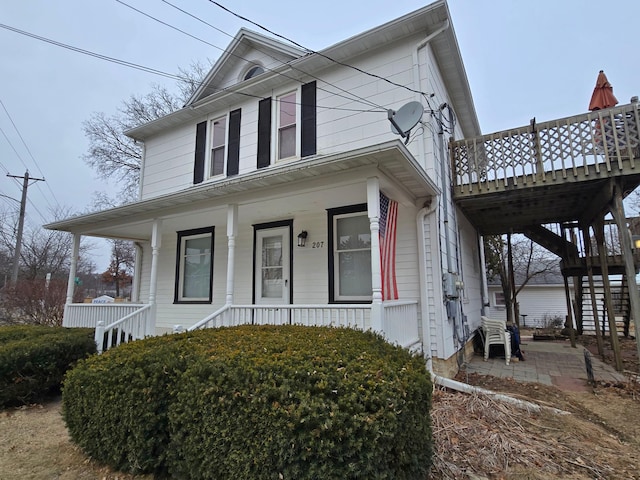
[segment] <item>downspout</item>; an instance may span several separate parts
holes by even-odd
[[[443,22],[441,26],[418,43],[412,53],[413,59],[413,69],[414,85],[416,86],[416,90],[421,91],[421,86],[419,65],[419,50],[423,48],[432,40],[437,36],[448,29],[451,26],[448,19]],[[417,142],[418,148],[418,155],[422,163],[423,161],[422,167],[426,170],[425,148],[423,143],[427,140],[423,134],[422,141]],[[421,100],[421,95],[417,93],[417,100]]]
[[[143,141],[134,139],[135,144],[142,143],[142,149],[139,174],[138,198],[140,201],[142,198],[143,186],[142,182],[143,174],[145,168],[146,150],[146,145]]]
[[[433,199],[432,203],[419,211],[416,218],[418,237],[418,253],[420,265],[419,272],[420,283],[421,315],[423,322],[423,342],[427,351],[426,366],[435,384],[461,392],[487,395],[504,402],[512,404],[530,411],[550,410],[558,414],[568,414],[568,412],[538,405],[533,403],[520,400],[501,394],[436,375],[433,371],[433,366],[431,352],[431,334],[428,322],[428,303],[426,284],[426,259],[424,229],[424,220],[426,216],[434,212],[437,204]],[[419,50],[424,47],[434,38],[449,28],[450,24],[448,18],[441,26],[417,44],[413,52],[413,61],[414,83],[420,92]],[[446,180],[443,174],[443,197],[445,224],[445,233],[448,271],[451,272],[451,261],[448,226],[447,187]],[[442,108],[439,112],[440,120],[440,140],[441,168],[444,175],[444,152],[442,124]],[[422,166],[426,170],[425,148],[423,143],[427,140],[423,137],[422,141],[418,142],[418,153]],[[481,248],[482,271],[484,271],[484,253]],[[484,283],[483,294],[485,301],[488,297]]]
[[[430,205],[426,206],[419,211],[416,218],[418,238],[418,253],[420,265],[419,271],[420,283],[421,314],[423,329],[423,340],[425,349],[427,352],[427,366],[430,372],[432,372],[431,337],[430,326],[428,320],[428,300],[427,296],[426,261],[425,241],[424,232],[424,221],[426,217],[434,212],[438,204],[437,199],[433,197]],[[447,18],[436,30],[417,43],[412,53],[413,67],[413,79],[416,91],[422,92],[421,84],[419,51],[426,46],[436,37],[451,27]],[[418,157],[422,168],[426,171],[427,169],[425,142],[426,142],[426,135],[423,135],[421,141],[417,142],[418,152]],[[418,92],[416,100],[422,101],[422,95]]]
[[[427,284],[426,271],[426,257],[424,227],[424,222],[426,217],[434,212],[437,205],[436,199],[432,196],[430,205],[427,205],[418,212],[416,219],[416,225],[418,236],[418,248],[420,292],[421,314],[423,329],[423,349],[426,355],[427,368],[434,378],[433,369],[431,341],[431,333],[428,318],[429,313],[428,308]]]

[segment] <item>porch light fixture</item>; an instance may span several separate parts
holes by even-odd
[[[308,237],[308,232],[303,230],[297,237],[298,241],[297,245],[299,246],[297,247],[305,247],[306,243],[307,235]]]

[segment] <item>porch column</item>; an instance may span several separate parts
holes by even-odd
[[[384,329],[384,313],[382,303],[382,289],[381,266],[379,232],[380,198],[379,181],[377,177],[372,177],[367,179],[367,207],[370,224],[371,242],[371,255],[372,289],[371,326],[374,331],[383,333]]]
[[[228,205],[227,220],[228,253],[227,266],[226,303],[228,305],[233,304],[234,280],[235,264],[235,242],[237,234],[238,207],[236,203],[231,205]]]
[[[617,224],[624,262],[629,294],[631,314],[634,322],[637,347],[637,351],[640,359],[640,337],[637,332],[640,332],[640,293],[636,281],[636,275],[632,245],[631,240],[631,234],[627,225],[622,196],[622,187],[618,184],[614,190],[614,203],[611,212]]]
[[[78,234],[73,234],[73,240],[70,265],[70,270],[68,280],[66,303],[69,304],[73,303],[73,298],[75,286],[75,279],[77,271],[78,258],[79,254],[79,248],[81,237],[82,236]]]
[[[151,306],[151,311],[150,320],[147,326],[147,335],[152,335],[155,333],[156,313],[156,294],[157,290],[158,260],[161,244],[162,228],[162,220],[155,218],[152,228],[151,248],[152,250],[151,266],[149,290],[149,296],[148,301]]]
[[[76,278],[80,242],[81,238],[81,234],[74,234],[73,239],[70,263],[70,268],[69,273],[65,306],[65,311],[63,317],[63,326],[66,326],[67,314],[67,305],[73,304],[73,299],[75,287],[75,276]]]
[[[135,255],[133,281],[132,283],[131,300],[132,303],[138,303],[139,301],[140,280],[142,264],[142,248],[138,242],[134,242]]]

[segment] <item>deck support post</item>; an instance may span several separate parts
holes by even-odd
[[[604,219],[599,219],[594,224],[594,230],[599,254],[603,284],[605,292],[605,303],[609,326],[609,330],[611,346],[614,354],[615,365],[616,371],[622,371],[623,367],[621,357],[621,353],[618,339],[612,300],[611,289],[608,270],[608,261],[607,252],[604,240]]]
[[[384,333],[384,327],[383,308],[380,247],[379,232],[380,198],[379,179],[376,177],[367,178],[367,208],[370,225],[371,245],[372,294],[371,317],[371,329],[380,333]]]
[[[582,228],[583,240],[585,248],[585,255],[588,279],[589,283],[590,297],[592,308],[598,351],[599,354],[604,361],[604,348],[602,336],[602,332],[600,330],[600,324],[598,316],[597,302],[595,290],[591,246],[591,240],[588,226]]]
[[[622,189],[619,182],[614,190],[613,206],[612,204],[611,212],[617,224],[623,256],[628,287],[631,311],[630,313],[633,319],[635,328],[635,335],[637,346],[638,355],[640,359],[640,293],[637,286],[635,278],[636,274],[631,239],[631,235],[627,225],[623,202]]]
[[[233,304],[234,281],[235,263],[235,240],[237,236],[238,210],[237,204],[228,205],[227,218],[227,231],[228,247],[227,270],[226,298],[225,302],[228,306]]]
[[[519,310],[517,302],[517,292],[515,282],[515,277],[513,259],[512,244],[511,237],[511,233],[507,233],[507,238],[508,267],[509,273],[509,280],[511,288],[511,308],[506,312],[512,316],[512,319],[506,318],[509,320],[519,328],[520,328],[519,321]]]

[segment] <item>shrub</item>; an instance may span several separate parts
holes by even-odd
[[[64,413],[72,438],[91,456],[123,470],[168,473],[178,478],[324,479],[375,478],[402,479],[425,478],[430,465],[432,445],[429,416],[431,384],[423,359],[388,343],[374,334],[345,329],[290,326],[249,326],[201,331],[134,342],[83,362],[67,376],[64,389]]]
[[[135,472],[161,472],[165,465],[165,453],[168,442],[168,432],[167,411],[176,379],[186,368],[186,364],[196,349],[187,334],[151,338],[121,345],[101,355],[88,358],[67,374],[63,388],[63,416],[73,441],[81,447],[88,455],[119,470]]]
[[[96,352],[92,329],[73,329],[56,327],[30,326],[22,326],[0,327],[0,407],[30,403],[39,400],[52,393],[59,391],[65,372],[75,365],[77,361]]]

